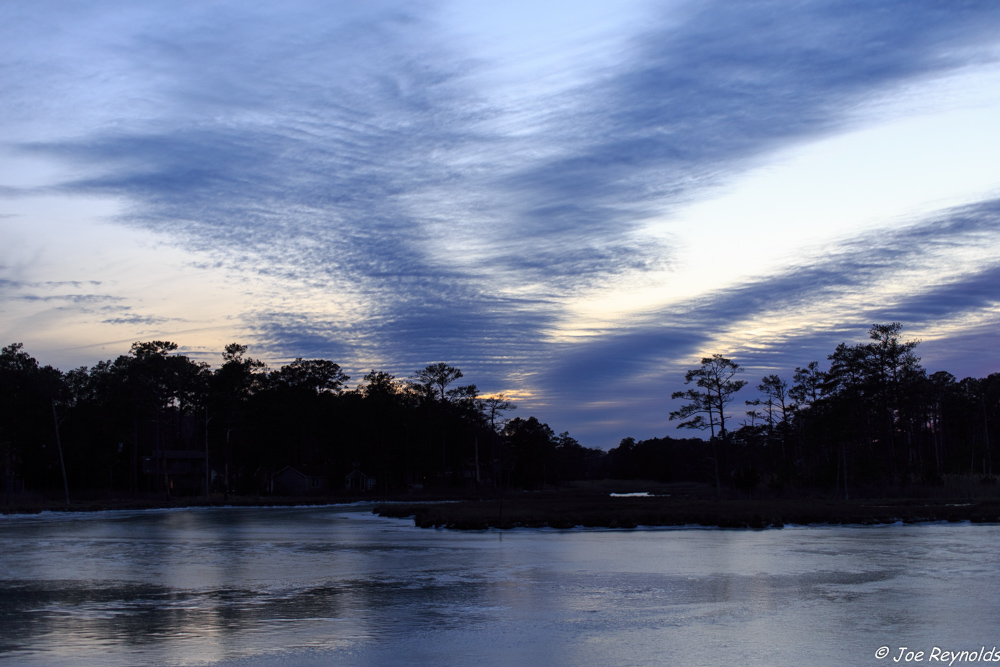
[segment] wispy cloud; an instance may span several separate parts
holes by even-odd
[[[85,304],[102,303],[112,301],[121,301],[123,297],[101,294],[71,294],[51,295],[23,294],[10,297],[11,298],[26,301],[51,302],[64,302],[78,305]]]
[[[37,288],[47,288],[49,289],[68,286],[75,288],[79,288],[83,286],[97,286],[101,285],[101,281],[28,281],[4,279],[0,278],[0,290],[13,290]]]
[[[140,325],[152,326],[162,324],[168,322],[169,318],[154,316],[134,314],[128,314],[117,317],[110,318],[100,321],[105,324]]]

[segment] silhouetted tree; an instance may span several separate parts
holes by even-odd
[[[303,389],[314,392],[325,392],[340,393],[346,383],[351,378],[342,371],[340,366],[332,361],[321,359],[306,360],[297,357],[294,361],[269,374],[267,379],[270,385],[277,388],[298,389]]]
[[[678,410],[670,413],[669,419],[689,419],[677,426],[681,428],[691,428],[703,430],[707,427],[711,429],[717,491],[721,492],[721,481],[719,471],[718,448],[715,442],[715,428],[718,424],[720,436],[725,446],[729,443],[726,428],[726,407],[732,402],[734,394],[746,385],[746,381],[733,378],[744,370],[737,364],[719,354],[715,354],[711,357],[702,358],[700,368],[687,371],[685,378],[685,384],[695,383],[699,389],[674,392],[671,397],[675,399],[682,398],[689,402]],[[704,415],[708,415],[708,422],[705,421]]]
[[[790,408],[787,382],[774,373],[763,378],[757,388],[765,397],[762,403],[765,407],[765,411],[769,434],[773,436],[775,430],[782,432],[788,420]]]
[[[823,385],[826,381],[826,374],[818,369],[818,361],[810,361],[806,367],[795,367],[793,379],[793,385],[789,391],[789,395],[795,403],[797,409],[805,408],[814,403],[821,397]]]
[[[401,394],[403,390],[402,385],[398,382],[394,376],[386,372],[372,370],[370,373],[364,376],[364,384],[359,387],[359,391],[363,394],[365,398],[376,400],[384,401],[393,399]]]
[[[19,479],[36,488],[53,487],[65,479],[58,467],[60,454],[56,447],[47,448],[46,444],[57,444],[53,410],[54,401],[62,399],[66,391],[61,372],[50,366],[40,366],[36,360],[23,350],[23,344],[15,343],[0,349],[0,454],[3,458],[5,487],[8,496]]]
[[[435,394],[441,402],[447,402],[446,388],[456,380],[463,377],[462,371],[443,362],[428,365],[428,366],[415,372],[413,379],[415,384],[425,387],[429,394]]]
[[[506,412],[516,410],[516,405],[510,401],[504,392],[496,395],[479,399],[482,407],[481,409],[492,430],[497,431],[497,420],[500,419],[502,428],[502,414]]]
[[[235,462],[233,455],[234,440],[242,436],[240,427],[243,423],[244,411],[247,402],[252,395],[267,386],[266,364],[262,361],[246,356],[248,346],[236,343],[226,345],[222,354],[223,364],[212,376],[212,394],[215,414],[221,418],[216,421],[221,429],[225,463],[223,473],[223,490],[227,497],[235,477],[238,482],[242,469],[237,464],[242,457],[238,455]]]
[[[716,425],[723,441],[727,441],[725,409],[732,402],[734,394],[746,385],[746,381],[734,379],[736,375],[742,373],[744,369],[734,362],[717,353],[710,357],[702,358],[700,367],[687,372],[685,376],[685,384],[695,383],[700,388],[674,392],[671,399],[683,399],[690,401],[678,410],[670,413],[669,420],[688,419],[677,426],[680,428],[709,429],[714,439]],[[709,416],[706,423],[704,415]]]
[[[552,476],[555,460],[556,436],[548,425],[538,421],[534,416],[527,419],[515,418],[506,424],[505,435],[513,451],[512,481],[523,488],[534,489],[553,481]]]

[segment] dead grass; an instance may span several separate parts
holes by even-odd
[[[413,517],[416,526],[467,529],[534,527],[568,528],[576,527],[634,528],[638,526],[702,526],[757,529],[782,527],[787,524],[875,524],[944,521],[1000,522],[1000,500],[954,501],[920,499],[863,500],[849,501],[830,499],[760,500],[716,499],[688,496],[614,497],[601,493],[564,491],[514,494],[503,498],[442,504],[400,504],[377,506],[374,511],[382,516]]]

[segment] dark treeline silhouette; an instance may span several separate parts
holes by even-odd
[[[347,386],[350,379],[333,361],[298,359],[273,371],[249,355],[246,345],[229,344],[222,354],[223,364],[215,369],[177,353],[175,342],[135,342],[127,355],[65,373],[37,362],[16,343],[0,351],[0,460],[4,497],[29,493],[59,497],[145,495],[328,495],[363,492],[392,493],[419,488],[534,488],[602,473],[603,451],[584,448],[566,432],[558,435],[534,417],[507,419],[516,406],[503,395],[481,397],[475,385],[459,385],[463,372],[442,362],[430,365],[401,380],[386,372],[372,371],[354,388]]]
[[[515,406],[503,395],[480,396],[475,384],[461,385],[462,371],[445,363],[431,364],[405,379],[374,370],[355,386],[333,361],[298,359],[273,371],[248,355],[246,345],[226,345],[219,368],[188,359],[172,341],[136,342],[126,356],[65,372],[38,363],[16,343],[0,350],[0,460],[4,498],[34,494],[53,498],[146,496],[355,494],[365,492],[392,494],[423,488],[537,489],[572,480],[606,478],[709,483],[720,493],[760,494],[833,493],[846,497],[941,484],[947,475],[973,476],[993,484],[994,442],[1000,432],[1000,374],[960,380],[943,371],[927,375],[914,352],[917,342],[902,340],[900,324],[873,325],[868,343],[838,345],[824,371],[815,360],[797,369],[790,381],[773,374],[751,383],[739,364],[716,353],[684,376],[685,388],[672,394],[685,402],[668,416],[682,427],[703,431],[709,438],[625,440],[608,452],[583,447],[566,432],[558,434],[535,418],[508,418]],[[758,391],[750,398],[737,397],[749,385]]]
[[[982,379],[966,378],[960,381],[944,370],[928,375],[913,352],[919,342],[902,340],[900,323],[872,325],[868,342],[851,345],[842,342],[828,357],[829,367],[824,372],[816,360],[796,369],[790,383],[777,375],[767,375],[756,384],[757,396],[743,400],[746,410],[736,410],[736,394],[748,384],[742,366],[718,354],[702,359],[700,368],[687,372],[685,383],[694,387],[672,394],[688,401],[669,418],[681,420],[680,427],[709,431],[709,446],[670,438],[634,442],[630,437],[609,452],[612,475],[633,477],[644,476],[666,481],[685,479],[735,489],[750,496],[763,491],[779,494],[794,488],[836,493],[844,497],[901,492],[912,485],[941,486],[946,475],[977,476],[982,483],[994,485],[995,440],[1000,432],[1000,372]]]

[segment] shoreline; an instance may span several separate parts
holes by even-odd
[[[1000,500],[993,499],[969,502],[931,501],[924,499],[867,499],[850,501],[827,499],[751,500],[714,500],[661,497],[629,498],[568,497],[553,495],[527,498],[496,499],[445,504],[430,503],[418,505],[377,505],[373,511],[381,516],[412,519],[416,527],[467,530],[530,528],[604,528],[635,529],[641,527],[690,527],[748,529],[780,529],[787,525],[877,525],[939,522],[1000,523]]]
[[[415,504],[422,502],[409,498],[403,501],[384,496],[374,498],[368,497],[283,497],[231,496],[228,500],[218,499],[207,500],[181,499],[162,500],[150,499],[116,499],[72,501],[69,506],[62,502],[42,500],[15,503],[0,506],[0,516],[31,516],[46,513],[91,513],[117,511],[138,511],[172,509],[229,508],[254,507],[303,507],[360,504],[390,504],[404,502]],[[445,502],[437,499],[426,502]]]
[[[472,497],[460,494],[380,495],[293,497],[234,496],[211,498],[112,498],[73,501],[68,508],[65,503],[39,498],[22,498],[0,507],[3,516],[30,516],[45,513],[66,513],[208,508],[340,506],[354,504],[373,505],[372,513],[386,518],[411,519],[415,527],[469,530],[528,528],[595,528],[624,529],[673,527],[684,528],[780,529],[787,525],[883,525],[897,523],[949,522],[1000,523],[1000,498],[867,498],[847,500],[824,497],[816,498],[725,499],[707,497],[703,494],[615,495],[592,487],[534,492],[517,492],[501,497]]]

